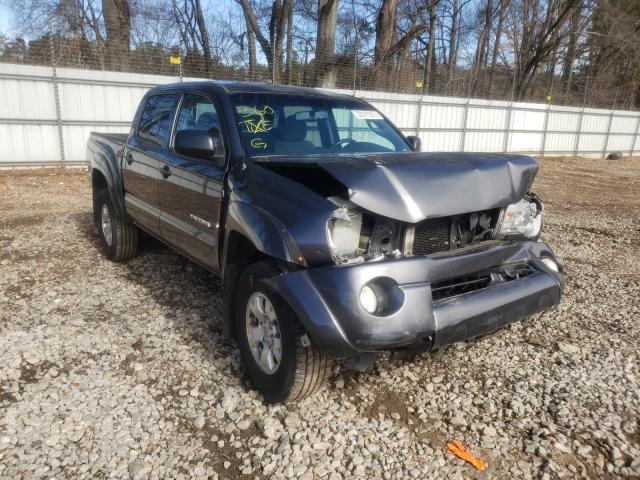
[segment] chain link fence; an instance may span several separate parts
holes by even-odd
[[[309,87],[326,87],[350,90],[363,90],[410,94],[439,95],[451,97],[531,102],[588,108],[631,109],[635,100],[631,92],[625,92],[602,85],[602,81],[588,76],[587,72],[577,75],[571,82],[563,81],[556,72],[543,72],[528,79],[524,88],[512,69],[498,65],[482,68],[451,66],[433,63],[427,72],[424,60],[411,56],[375,63],[372,52],[363,49],[350,54],[332,55],[331,61],[318,71],[317,53],[312,42],[305,42],[304,49],[293,52],[291,60],[281,60],[278,68],[270,68],[265,61],[250,60],[242,49],[236,54],[227,56],[225,61],[218,57],[208,58],[197,50],[186,52],[156,43],[146,42],[122,52],[116,57],[107,53],[104,42],[88,41],[86,37],[54,34],[46,34],[28,42],[18,39],[6,45],[0,57],[0,62],[104,71],[112,71],[221,80],[262,81]]]

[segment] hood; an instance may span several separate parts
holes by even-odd
[[[538,163],[532,157],[516,155],[469,153],[404,153],[396,155],[389,154],[363,157],[342,157],[325,160],[316,164],[348,188],[350,200],[355,204],[374,213],[409,223],[415,223],[429,218],[447,216],[502,207],[520,200],[530,188],[538,170]]]

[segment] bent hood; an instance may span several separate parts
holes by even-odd
[[[348,188],[350,200],[355,204],[374,213],[409,223],[415,223],[428,218],[447,216],[502,207],[520,200],[530,188],[538,170],[538,163],[532,157],[516,155],[469,153],[406,153],[395,155],[388,154],[364,157],[342,157],[319,162],[318,165]]]

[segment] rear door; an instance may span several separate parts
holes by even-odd
[[[214,271],[218,271],[218,247],[220,208],[222,200],[226,160],[225,147],[226,143],[220,114],[221,110],[213,98],[201,93],[190,93],[183,96],[179,106],[172,138],[181,130],[194,129],[219,133],[220,140],[216,152],[216,159],[207,160],[178,155],[170,145],[169,154],[163,161],[159,183],[160,213],[160,228],[163,239],[201,263]]]
[[[179,95],[172,93],[165,93],[150,96],[145,100],[145,104],[136,125],[136,129],[130,137],[124,152],[123,177],[125,196],[125,204],[127,212],[138,224],[157,236],[160,232],[159,224],[160,208],[158,193],[158,182],[161,177],[160,171],[162,159],[168,155],[167,149],[172,127],[175,108]]]

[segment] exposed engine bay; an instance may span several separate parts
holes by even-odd
[[[414,225],[409,225],[368,212],[339,197],[327,198],[338,206],[335,217],[329,226],[329,237],[332,241],[337,263],[355,263],[380,260],[385,258],[416,255],[426,255],[464,247],[476,243],[492,239],[501,211],[497,209],[460,215],[425,220]],[[353,250],[357,237],[357,249]]]
[[[312,162],[296,163],[263,162],[261,166],[301,184],[332,202],[337,207],[327,225],[327,237],[335,264],[352,264],[413,255],[430,255],[500,238],[518,237],[523,235],[518,223],[526,224],[528,229],[524,234],[530,238],[539,235],[542,218],[542,204],[536,195],[527,193],[523,199],[507,207],[497,207],[466,213],[429,218],[413,223],[394,219],[365,209],[350,200],[352,192],[324,168]]]

